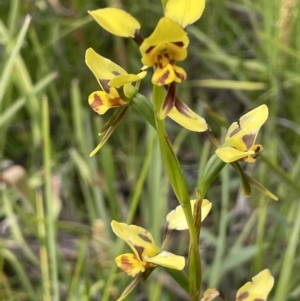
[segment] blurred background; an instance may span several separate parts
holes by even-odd
[[[99,130],[112,114],[113,109],[101,117],[91,110],[87,101],[88,95],[98,89],[98,84],[84,62],[85,49],[90,48],[119,64],[129,72],[136,73],[141,67],[139,49],[133,40],[114,37],[105,31],[87,14],[87,10],[111,6],[123,8],[137,18],[142,25],[141,34],[147,38],[163,13],[161,1],[47,0],[0,0],[0,274],[0,300],[10,301],[57,300],[116,300],[131,279],[116,267],[114,258],[129,248],[116,238],[110,227],[110,221],[114,219],[120,222],[130,221],[151,231],[157,244],[161,244],[164,231],[166,214],[178,205],[164,172],[154,130],[131,108],[106,145],[92,159],[88,155],[100,141]],[[202,255],[203,288],[216,287],[226,295],[228,300],[234,300],[237,289],[264,268],[269,268],[276,279],[270,299],[276,301],[295,301],[300,299],[300,188],[299,184],[300,164],[300,73],[300,4],[298,0],[208,0],[202,18],[187,28],[190,41],[188,58],[181,64],[188,72],[188,80],[176,88],[181,99],[207,120],[217,138],[223,141],[228,125],[253,108],[265,103],[269,109],[269,118],[259,134],[258,140],[264,147],[261,157],[255,164],[242,166],[249,173],[280,198],[276,202],[254,190],[249,198],[242,196],[239,176],[230,166],[226,167],[208,192],[207,197],[213,204],[212,211],[203,224],[199,249]],[[206,162],[215,151],[206,134],[189,132],[167,119],[167,129],[179,157],[192,197]],[[187,295],[163,268],[157,268],[145,284],[138,286],[127,300],[188,300]],[[167,250],[187,256],[188,233],[173,233]],[[142,94],[151,97],[150,71],[140,88]]]

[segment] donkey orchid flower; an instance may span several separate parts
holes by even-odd
[[[218,155],[221,160],[227,163],[233,162],[238,160],[245,161],[251,163],[255,162],[259,152],[264,148],[258,144],[254,144],[258,133],[261,127],[265,122],[268,116],[268,109],[266,105],[262,105],[244,115],[239,119],[239,123],[235,121],[229,128],[225,138],[225,143],[221,147],[216,150],[216,154]]]
[[[252,282],[248,282],[239,289],[236,295],[236,301],[267,301],[267,298],[274,284],[274,279],[269,270],[265,269],[258,274],[252,278]],[[214,299],[221,294],[220,292],[214,288],[205,291],[204,296],[200,301],[210,301]]]
[[[109,32],[117,36],[134,38],[140,44],[140,50],[142,57],[142,63],[149,67],[155,66],[155,70],[152,79],[153,84],[160,85],[166,85],[172,82],[182,82],[186,77],[186,73],[183,68],[175,65],[175,61],[181,61],[185,59],[187,55],[187,48],[189,41],[187,34],[183,29],[188,25],[193,23],[201,17],[205,6],[205,0],[169,0],[165,8],[165,17],[161,18],[152,34],[143,41],[139,32],[141,25],[133,16],[122,10],[117,8],[107,8],[89,11],[88,12],[96,21],[102,27]]]
[[[142,80],[146,75],[146,71],[143,71],[136,75],[134,74],[128,74],[123,68],[106,58],[98,54],[90,47],[86,52],[85,60],[87,65],[93,73],[103,91],[96,91],[90,94],[88,100],[90,105],[94,111],[101,115],[111,108],[127,104],[136,92],[135,88],[131,84],[131,83]]]
[[[255,300],[266,301],[269,294],[274,284],[274,279],[268,269],[265,269],[258,274],[252,278],[252,282],[248,282],[239,289],[236,295],[236,301],[250,301]]]
[[[179,205],[167,215],[166,219],[167,221],[167,228],[170,230],[184,230],[188,229],[188,227],[186,219],[181,205]],[[201,222],[204,220],[210,211],[211,207],[212,207],[212,203],[206,199],[203,199],[201,209]],[[194,210],[194,206],[196,202],[196,200],[191,200],[191,205],[192,213],[193,215]]]
[[[201,17],[205,6],[205,0],[200,1],[196,0],[189,1],[183,0],[169,0],[166,5],[165,10],[165,17],[161,18],[152,34],[144,40],[140,47],[140,51],[142,56],[142,63],[149,67],[154,66],[155,70],[152,79],[152,83],[158,85],[166,85],[172,82],[183,82],[186,78],[186,73],[183,68],[175,65],[175,62],[184,60],[187,56],[187,47],[190,42],[184,29],[188,25],[193,23]]]
[[[187,34],[184,28],[200,18],[203,12],[205,5],[205,0],[169,0],[165,7],[165,16],[160,19],[152,34],[144,40],[140,37],[140,23],[132,16],[123,10],[116,8],[107,8],[89,11],[89,13],[99,25],[112,34],[123,37],[132,37],[140,46],[140,51],[142,56],[141,61],[146,66],[142,69],[149,67],[154,67],[154,73],[151,80],[153,84],[166,87],[167,93],[163,104],[158,113],[158,117],[163,120],[167,115],[184,127],[193,131],[202,132],[207,130],[207,125],[204,119],[190,109],[175,96],[175,83],[184,81],[187,76],[185,70],[174,63],[177,61],[181,61],[185,59],[187,55],[187,48],[189,41]],[[119,98],[115,103],[116,96],[112,94],[115,91],[110,91],[112,101],[111,106],[121,106]],[[90,102],[97,106],[99,98],[92,94]],[[112,86],[112,81],[109,85]]]
[[[116,263],[124,272],[133,277],[140,273],[142,273],[149,269],[155,268],[157,266],[161,266],[182,271],[185,265],[185,258],[163,250],[159,247],[155,245],[154,240],[150,232],[141,227],[133,225],[128,225],[124,223],[119,223],[116,221],[112,221],[111,226],[115,234],[126,242],[130,247],[134,253],[126,253],[121,255],[116,258]]]

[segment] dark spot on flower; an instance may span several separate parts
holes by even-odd
[[[131,271],[133,268],[133,263],[131,262],[130,261],[126,255],[123,255],[121,258],[121,266],[123,271],[127,273]],[[136,255],[133,255],[135,259],[137,259]]]
[[[150,242],[151,244],[151,239],[145,235],[142,234],[138,234],[138,236],[142,239],[147,242]]]
[[[190,117],[189,113],[188,115],[188,110],[186,105],[178,99],[176,97],[175,106],[180,113],[188,117]]]
[[[103,102],[98,94],[95,93],[94,96],[94,100],[91,104],[92,109],[96,110],[97,108],[103,104]]]
[[[185,80],[185,78],[184,74],[180,73],[179,73],[175,71],[175,73],[177,77],[178,78],[182,81],[181,82]]]
[[[155,49],[155,46],[151,46],[146,50],[146,54],[150,53],[153,49],[154,47]]]
[[[144,250],[144,247],[136,246],[133,247],[136,249],[136,250],[141,260],[142,260],[142,254]]]
[[[140,34],[140,31],[139,30],[135,30],[134,36],[133,40],[140,46],[142,44],[143,40],[143,39]]]
[[[122,101],[121,98],[117,98],[119,97],[115,98],[111,98],[109,101],[111,106],[114,107],[122,105]]]
[[[242,137],[243,142],[246,144],[246,147],[248,151],[252,146],[254,142],[255,138],[255,134],[249,134],[251,135],[246,135]]]
[[[239,126],[238,128],[237,128],[231,132],[229,136],[231,137],[238,133],[241,129]]]
[[[169,54],[168,53],[164,53],[164,57],[168,59],[169,59]]]
[[[259,145],[257,145],[257,146],[254,151],[256,152],[254,153],[257,153],[261,151],[262,149],[263,148]]]
[[[157,55],[157,61],[158,63],[157,64],[160,69],[162,69],[164,67],[162,63],[162,55],[158,54],[160,55]]]
[[[121,74],[117,71],[112,71],[112,73],[116,76],[120,75]]]
[[[181,41],[177,41],[179,42],[173,42],[171,43],[177,46],[182,47],[184,46],[184,43]]]
[[[165,83],[168,78],[170,73],[168,69],[158,80],[157,83],[161,84],[165,84]]]
[[[110,86],[108,84],[110,80],[104,79],[106,80],[102,79],[99,79],[100,84],[103,89],[106,93],[109,93],[110,91]]]
[[[237,297],[237,301],[241,301],[245,299],[249,296],[249,292],[245,292],[243,293]]]
[[[176,83],[172,82],[169,87],[168,91],[162,106],[163,109],[166,113],[167,114],[171,111],[175,104],[175,97],[176,99],[175,93],[176,87]]]

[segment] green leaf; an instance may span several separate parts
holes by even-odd
[[[103,137],[101,141],[94,150],[90,153],[89,157],[91,157],[95,155],[101,148],[106,142],[113,133],[118,125],[122,119],[125,113],[128,108],[128,106],[121,106],[113,115],[109,120],[104,126],[99,134],[99,135],[103,135]]]
[[[128,108],[127,104],[126,106],[124,105],[125,106],[120,106],[114,113],[111,117],[103,126],[100,131],[99,135],[103,135],[107,132],[110,127],[113,127],[119,124],[120,121],[123,117],[125,113]]]

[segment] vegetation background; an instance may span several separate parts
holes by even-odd
[[[0,161],[1,174],[0,199],[0,300],[10,301],[59,300],[114,300],[119,296],[131,279],[115,267],[114,258],[124,250],[124,244],[113,235],[110,226],[111,219],[133,222],[150,230],[159,245],[164,229],[166,213],[177,205],[165,176],[154,132],[141,117],[131,110],[104,147],[95,157],[89,158],[89,153],[101,140],[97,134],[112,111],[101,117],[91,110],[87,102],[88,95],[99,87],[84,61],[85,50],[89,47],[118,63],[130,72],[137,72],[141,66],[139,50],[133,41],[114,37],[98,26],[86,12],[90,10],[110,6],[122,7],[136,17],[142,25],[142,36],[149,35],[162,15],[161,1],[47,0],[0,0]],[[263,154],[255,164],[243,167],[280,199],[276,202],[254,191],[248,199],[242,196],[240,189],[240,179],[231,167],[225,168],[207,195],[213,204],[212,212],[203,224],[200,249],[203,263],[203,287],[217,287],[231,300],[235,300],[235,291],[263,268],[269,268],[277,281],[269,299],[276,301],[295,301],[300,299],[300,185],[300,126],[299,121],[300,73],[300,4],[298,0],[208,0],[202,19],[187,28],[190,39],[188,59],[182,64],[188,72],[188,80],[177,88],[180,97],[207,120],[218,138],[223,139],[228,124],[238,119],[242,114],[263,103],[268,104],[270,116],[259,135],[259,140],[264,146]],[[179,156],[192,195],[204,165],[214,150],[205,134],[187,132],[168,119],[167,126]],[[133,292],[127,300],[187,300],[187,296],[164,269],[158,268],[148,281]],[[174,233],[168,249],[186,256],[188,239],[187,233]],[[149,97],[151,92],[150,79],[142,81],[141,92]],[[26,21],[26,15],[31,15],[31,22]]]

